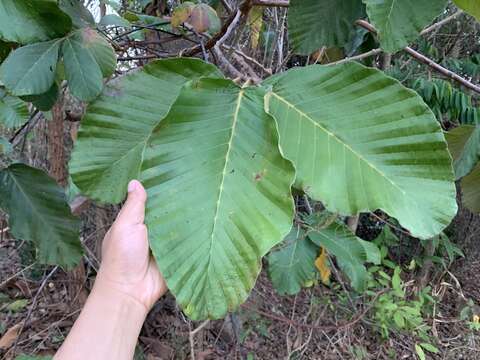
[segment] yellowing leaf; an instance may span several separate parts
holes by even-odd
[[[185,2],[174,9],[171,19],[171,24],[172,28],[175,28],[179,26],[185,22],[189,19],[195,4],[191,2]]]
[[[474,315],[473,318],[473,323],[478,324],[480,323],[480,316],[478,315]]]
[[[325,248],[322,247],[320,256],[316,259],[315,264],[317,268],[320,273],[320,278],[321,276],[322,283],[328,285],[330,282],[331,271],[328,262],[328,255],[325,249]]]
[[[213,33],[219,30],[220,26],[220,22],[217,14],[215,10],[206,4],[200,3],[192,9],[190,17],[188,21],[192,26],[197,33],[209,32]]]

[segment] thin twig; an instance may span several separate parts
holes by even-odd
[[[233,10],[232,9],[230,5],[227,1],[228,0],[220,0],[220,1],[228,14],[231,14]]]
[[[49,280],[53,275],[59,268],[57,264],[43,280],[34,297],[32,301],[32,304],[28,311],[26,316],[18,333],[18,335],[12,348],[12,353],[15,353],[15,349],[17,345],[19,339],[23,331],[25,326],[29,320],[32,313],[36,305],[39,296]]]
[[[377,48],[370,51],[354,56],[345,58],[341,60],[334,62],[326,64],[328,66],[338,65],[344,63],[352,61],[359,60],[373,56],[374,56],[383,52],[383,50],[379,48]]]
[[[439,28],[453,20],[462,14],[463,14],[463,11],[462,10],[458,10],[457,12],[434,24],[428,27],[421,31],[420,35],[425,35],[429,33],[438,28]]]
[[[231,32],[235,25],[238,20],[238,16],[247,16],[250,11],[252,7],[252,0],[246,0],[239,6],[238,10],[231,14],[230,15],[225,22],[219,32],[212,36],[205,44],[205,49],[209,50],[215,46],[227,33]],[[202,51],[202,45],[197,45],[193,47],[182,51],[179,55],[181,56],[190,57]]]
[[[257,66],[264,72],[268,75],[272,75],[272,73],[271,69],[268,69],[263,66],[263,64],[262,64],[255,59],[247,55],[243,52],[230,46],[223,44],[220,46],[228,50],[232,50],[237,54],[241,56],[246,60]]]
[[[31,264],[24,268],[18,272],[14,274],[8,278],[0,284],[0,289],[1,289],[18,276],[22,274],[22,273],[36,265],[36,263],[35,262]]]
[[[194,336],[207,325],[210,321],[211,320],[205,320],[204,322],[195,329],[192,331],[190,331],[189,336],[191,352],[191,359],[194,360],[195,360],[194,341]]]
[[[410,47],[406,47],[404,50],[410,55],[417,60],[422,63],[430,67],[448,78],[457,82],[461,84],[467,88],[480,94],[480,86],[476,85],[455,73],[445,68],[437,63],[431,59],[418,52]]]
[[[141,60],[156,59],[160,57],[156,55],[146,55],[144,56],[135,56],[119,57],[118,56],[117,61],[126,61]],[[166,56],[167,58],[167,55]]]
[[[255,308],[250,306],[245,303],[242,306],[247,308],[258,313],[259,314],[274,320],[277,320],[291,325],[295,327],[302,328],[324,331],[329,331],[340,330],[352,327],[354,325],[364,318],[367,313],[375,306],[375,303],[379,296],[390,290],[389,288],[382,290],[376,294],[367,307],[360,313],[351,320],[345,323],[337,325],[327,325],[321,326],[302,323],[297,322],[285,317],[269,313]]]
[[[156,23],[145,26],[139,25],[132,25],[133,29],[124,32],[116,36],[111,39],[112,41],[116,41],[118,39],[131,34],[135,32],[140,31],[146,29],[155,31],[155,30],[159,31],[161,30],[155,27],[163,25],[167,25],[171,22],[158,22],[160,23]],[[169,32],[168,32],[164,30],[163,31],[175,36],[181,37],[181,35]]]
[[[289,0],[254,0],[253,3],[254,6],[258,6],[275,7],[289,7],[290,3]]]

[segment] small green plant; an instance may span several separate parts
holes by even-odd
[[[460,314],[460,319],[466,322],[466,323],[470,330],[475,331],[480,331],[480,314],[478,310],[478,306],[475,305],[472,299],[468,299],[467,303],[461,311]]]
[[[396,267],[392,276],[381,270],[377,270],[373,275],[378,277],[378,282],[383,285],[389,284],[391,289],[380,295],[374,307],[374,317],[378,323],[381,333],[384,338],[388,338],[391,330],[408,331],[416,333],[422,339],[428,339],[427,333],[430,328],[425,322],[423,317],[426,310],[435,300],[429,294],[432,288],[428,287],[421,290],[415,299],[408,299],[404,286],[400,276],[401,269]]]

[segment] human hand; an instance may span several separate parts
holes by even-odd
[[[102,244],[102,261],[95,285],[97,289],[107,288],[122,293],[143,305],[148,312],[154,304],[167,290],[165,282],[154,260],[150,254],[149,249],[147,228],[144,223],[145,206],[147,195],[145,190],[139,181],[133,180],[128,184],[128,196],[125,203],[112,226],[107,233]]]

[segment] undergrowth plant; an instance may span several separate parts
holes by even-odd
[[[443,232],[457,212],[455,175],[445,136],[435,116],[419,94],[379,70],[351,61],[286,69],[262,69],[272,76],[230,80],[218,67],[208,61],[208,50],[217,55],[234,26],[244,24],[259,3],[252,0],[241,1],[221,22],[215,9],[206,4],[183,3],[172,12],[172,17],[139,14],[120,7],[107,19],[95,19],[80,1],[4,0],[0,2],[0,45],[3,62],[0,67],[0,120],[7,129],[27,127],[31,110],[47,112],[66,91],[88,104],[68,166],[72,182],[81,194],[100,203],[119,204],[124,198],[129,180],[140,179],[148,193],[146,216],[151,250],[168,285],[184,312],[193,319],[221,318],[238,308],[247,298],[260,271],[262,258],[274,248],[268,257],[270,277],[280,293],[293,294],[316,281],[319,272],[327,280],[328,254],[332,255],[357,292],[366,291],[369,276],[365,263],[380,264],[380,253],[375,244],[356,237],[337,217],[382,210],[413,236],[428,240]],[[356,20],[369,19],[383,51],[396,53],[418,37],[419,32],[445,10],[446,0],[427,2],[290,0],[288,26],[292,52],[306,56],[324,47],[346,47],[354,33]],[[42,171],[14,161],[10,142],[1,140],[4,167],[0,172],[0,206],[8,215],[13,236],[35,242],[40,262],[72,267],[80,261],[83,251],[78,237],[80,221],[71,214],[63,188]],[[197,36],[202,41],[177,53],[178,57],[154,61],[105,83],[117,70],[114,48],[119,51],[118,37],[148,36],[148,30],[173,32],[176,37]],[[413,327],[419,322],[421,304],[398,301],[401,290],[397,269],[390,280],[394,291],[383,295],[377,313],[381,324],[393,317],[398,326]],[[319,202],[334,216],[327,221],[298,215],[291,189]],[[478,136],[472,136],[460,157],[454,161],[457,179],[468,174],[478,158]],[[109,33],[112,28],[127,28],[122,36]],[[135,53],[127,51],[126,62],[136,60]],[[463,96],[451,100],[465,108]],[[249,20],[250,28],[263,29],[259,23]],[[399,308],[392,313],[389,308],[393,302]],[[259,37],[249,41],[258,47]],[[437,99],[441,87],[434,85]],[[202,53],[204,60],[191,57]]]

